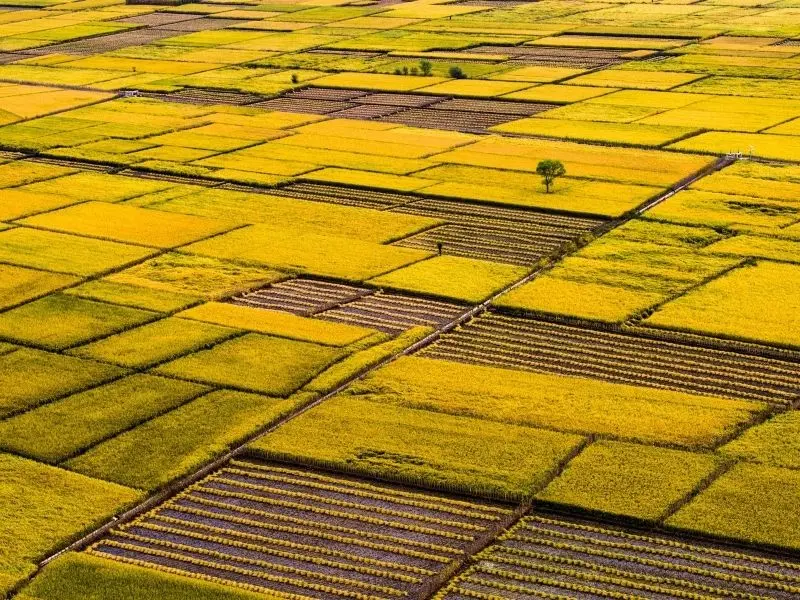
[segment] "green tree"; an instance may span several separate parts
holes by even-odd
[[[431,76],[433,66],[431,62],[424,59],[420,61],[419,67],[421,72],[423,76]]]
[[[465,79],[467,76],[459,66],[454,65],[450,67],[449,72],[449,77],[456,79]]]
[[[566,172],[566,169],[561,161],[549,159],[546,159],[539,162],[536,169],[536,173],[542,177],[542,181],[546,188],[547,193],[551,193],[551,187],[557,177],[563,176]]]

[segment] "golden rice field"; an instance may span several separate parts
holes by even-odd
[[[790,599],[800,597],[800,83],[800,9],[791,0],[608,0],[0,0],[0,600],[379,600]]]

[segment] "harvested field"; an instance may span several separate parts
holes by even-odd
[[[423,351],[421,356],[506,368],[587,377],[666,389],[734,398],[743,398],[783,405],[793,404],[799,397],[800,365],[790,362],[692,346],[573,326],[491,314],[473,321]]]
[[[256,103],[264,99],[259,95],[234,92],[226,92],[214,90],[210,90],[187,88],[182,90],[168,94],[164,99],[169,101],[199,105],[213,105],[224,104],[237,106]]]
[[[331,114],[331,117],[342,118],[367,120],[372,119],[377,119],[391,115],[404,110],[403,108],[394,106],[385,106],[378,104],[365,104],[351,107]]]
[[[180,35],[172,30],[165,30],[144,28],[77,41],[47,46],[38,52],[57,53],[85,55],[93,55],[151,43],[160,40]]]
[[[340,111],[354,107],[350,103],[342,101],[282,97],[260,102],[254,105],[264,109],[308,114],[318,114],[323,115]]]
[[[416,326],[443,326],[460,317],[469,308],[452,303],[425,299],[417,297],[379,292],[371,295],[365,296],[336,308],[319,313],[320,318],[373,328],[390,333],[397,333]]]
[[[597,227],[603,221],[591,219],[548,214],[532,211],[427,198],[397,207],[391,210],[417,215],[434,217],[446,220],[447,224],[401,240],[398,245],[432,251],[442,242],[444,254],[489,260],[520,265],[531,265],[541,258],[552,254],[568,242]]]
[[[353,478],[247,460],[236,460],[134,522],[119,528],[89,549],[90,554],[162,570],[242,586],[265,593],[292,594],[324,599],[424,598],[474,550],[480,547],[513,517],[510,509],[499,505],[461,500]]]
[[[241,20],[207,17],[204,17],[195,19],[179,21],[156,26],[157,29],[160,29],[185,33],[193,32],[217,30],[244,24],[246,20]]]
[[[516,115],[509,115],[486,113],[480,113],[469,111],[456,111],[452,110],[442,111],[422,108],[424,109],[410,109],[378,119],[384,122],[389,122],[418,127],[458,131],[480,132],[494,126],[509,122],[516,119]]]
[[[404,194],[345,187],[341,186],[304,182],[295,183],[279,188],[270,190],[270,194],[288,196],[303,199],[366,208],[380,209],[393,208],[413,201],[418,197]]]
[[[373,293],[373,290],[335,283],[305,279],[294,279],[277,283],[269,287],[240,295],[231,299],[232,303],[241,305],[267,309],[287,311],[304,316],[310,316],[367,295]]]
[[[502,114],[528,116],[556,107],[557,105],[550,104],[523,102],[488,100],[466,99],[449,99],[437,103],[432,107],[438,110],[445,110],[452,111]]]
[[[348,101],[368,95],[368,92],[361,90],[353,90],[329,88],[320,88],[311,87],[290,92],[284,95],[285,98],[298,99],[318,100],[339,101]]]
[[[302,90],[290,92],[278,98],[256,103],[252,106],[303,113],[326,115],[333,117],[369,120],[373,119],[417,127],[461,131],[482,131],[497,125],[554,108],[554,104],[493,100],[484,100],[410,93],[371,93],[361,90],[310,87]]]
[[[432,96],[417,94],[385,93],[375,93],[355,99],[354,101],[361,103],[389,105],[394,106],[410,108],[419,108],[439,102],[440,98]]]
[[[626,61],[620,56],[627,51],[618,51],[603,49],[586,49],[552,48],[529,46],[478,46],[466,50],[465,52],[507,55],[513,63],[532,65],[596,68],[609,67]]]
[[[598,527],[584,522],[541,516],[527,516],[501,538],[498,542],[478,555],[474,563],[436,596],[437,600],[461,600],[466,598],[523,600],[529,598],[647,598],[656,600],[678,598],[756,598],[789,599],[800,595],[800,564],[778,560],[752,552],[737,552],[707,544],[691,543],[662,534],[648,535],[619,528]]]
[[[398,333],[416,326],[442,326],[461,316],[466,308],[456,304],[396,294],[386,294],[372,289],[308,279],[294,279],[274,284],[269,287],[232,298],[230,303],[273,310],[281,310],[304,316],[315,316],[328,320],[367,327],[390,333]]]

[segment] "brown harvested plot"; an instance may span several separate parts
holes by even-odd
[[[480,131],[517,119],[515,115],[473,112],[469,111],[457,111],[451,110],[443,111],[432,109],[424,108],[420,109],[410,109],[381,118],[380,121],[407,125],[415,127],[461,131]]]
[[[553,48],[529,46],[491,46],[480,46],[464,50],[468,52],[477,53],[500,54],[509,56],[511,61],[522,64],[533,65],[596,68],[605,67],[626,62],[620,57],[630,50],[619,51],[600,49]]]
[[[319,318],[372,328],[389,333],[398,333],[416,326],[442,326],[456,319],[468,310],[466,307],[451,303],[395,294],[376,293],[358,299],[338,307],[318,314]]]
[[[535,597],[554,598],[648,598],[655,599],[686,598],[768,598],[789,600],[800,595],[800,563],[781,561],[753,552],[736,552],[707,544],[695,544],[663,534],[649,535],[619,528],[602,528],[579,521],[530,515],[500,538],[498,542],[480,554],[477,562],[454,580],[436,596],[437,600],[461,600],[467,598],[510,600]]]
[[[194,486],[131,523],[118,528],[88,551],[94,555],[162,570],[172,569],[191,577],[215,577],[231,585],[251,586],[264,593],[292,594],[323,599],[351,598],[357,600],[426,597],[471,553],[511,520],[512,510],[496,504],[474,502],[347,477],[260,462],[235,460]]]
[[[541,258],[553,253],[566,243],[595,228],[603,222],[598,219],[580,218],[488,205],[481,205],[450,200],[426,198],[393,209],[393,211],[446,220],[447,224],[401,240],[396,244],[435,252],[441,242],[443,254],[490,260],[520,265],[531,265]]]
[[[351,188],[340,186],[306,182],[294,183],[283,187],[270,190],[271,195],[281,195],[315,201],[367,208],[380,209],[395,207],[416,200],[416,196],[404,194],[356,188]]]
[[[557,105],[542,103],[489,100],[467,99],[456,98],[436,103],[432,108],[439,110],[470,112],[504,114],[510,115],[529,116],[557,107]]]
[[[297,113],[323,115],[354,107],[351,103],[340,101],[307,99],[286,97],[282,97],[260,102],[254,105],[260,108],[271,110]]]
[[[475,320],[422,351],[422,356],[475,364],[530,371],[589,377],[608,381],[710,395],[744,399],[788,405],[800,398],[800,365],[791,362],[638,337],[579,327],[492,314]]]
[[[277,283],[269,287],[240,295],[233,298],[229,301],[235,304],[260,308],[285,311],[304,316],[310,316],[323,311],[353,300],[365,295],[372,294],[373,290],[335,283],[305,279],[294,279]]]

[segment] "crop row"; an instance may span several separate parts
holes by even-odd
[[[572,363],[573,356],[568,353],[561,353],[560,357],[554,359],[542,356],[531,359],[524,356],[516,358],[493,351],[471,351],[456,347],[446,339],[424,351],[420,356],[502,368],[513,368],[537,372],[543,372],[575,376],[584,376],[612,382],[646,386],[659,389],[748,398],[755,400],[774,400],[772,397],[742,392],[733,393],[728,389],[697,383],[689,385],[677,381],[672,377],[658,377],[651,374],[622,373],[619,366],[605,367],[594,364]]]
[[[728,584],[738,584],[744,586],[762,587],[767,589],[795,593],[800,592],[799,587],[775,581],[760,580],[702,567],[693,566],[677,556],[666,555],[661,558],[651,558],[640,554],[637,548],[616,547],[612,550],[606,550],[595,540],[583,543],[576,541],[559,541],[543,537],[519,535],[512,540],[520,546],[512,546],[519,554],[524,555],[525,550],[533,548],[554,553],[560,552],[570,556],[580,555],[593,557],[600,561],[607,560],[628,563],[632,566],[649,567],[665,572],[670,572],[722,581]]]
[[[617,528],[598,527],[583,522],[529,515],[499,537],[497,542],[476,556],[473,565],[456,578],[437,595],[437,600],[471,598],[494,600],[505,598],[516,600],[526,597],[562,598],[580,596],[631,599],[635,598],[704,600],[712,598],[736,598],[744,600],[785,599],[795,598],[800,591],[800,565],[774,559],[754,553],[736,552],[710,545],[693,544],[666,535],[652,536]]]
[[[351,103],[342,101],[324,100],[301,99],[285,97],[281,97],[258,103],[258,107],[276,111],[300,113],[305,114],[317,114],[324,115],[340,111],[352,107]]]
[[[304,573],[288,569],[284,571],[287,575],[280,575],[259,571],[235,564],[231,564],[189,556],[180,552],[161,550],[136,544],[122,543],[110,539],[93,546],[92,553],[109,558],[119,558],[115,550],[120,550],[132,554],[148,566],[159,563],[159,559],[165,559],[172,564],[183,564],[187,567],[182,574],[194,575],[195,571],[191,567],[210,570],[228,576],[223,579],[236,581],[243,577],[245,583],[255,580],[260,582],[262,588],[271,590],[273,585],[283,585],[300,590],[308,590],[337,597],[344,597],[356,600],[378,600],[388,596],[403,597],[404,593],[392,588],[386,588],[370,591],[378,591],[383,595],[376,595],[343,587],[334,587],[326,583],[318,583],[305,579]],[[353,586],[353,582],[336,578],[328,578],[322,580],[358,588],[362,586]],[[243,559],[240,563],[258,566]],[[210,553],[209,558],[221,558]]]
[[[515,327],[516,323],[494,321],[490,319],[477,320],[444,339],[426,351],[428,355],[482,364],[504,365],[527,370],[582,374],[612,381],[644,383],[650,386],[781,403],[791,403],[797,398],[796,383],[800,378],[790,370],[792,365],[781,363],[764,365],[760,370],[748,357],[715,355],[701,351],[694,353],[693,360],[679,354],[680,349],[657,347],[633,338],[550,324],[535,323],[536,328]]]
[[[226,581],[261,591],[326,598],[352,598],[356,600],[413,597],[423,594],[460,563],[479,538],[486,540],[509,514],[509,510],[497,505],[470,502],[371,482],[252,461],[236,460],[131,523],[119,526],[89,549],[91,553],[113,559],[217,581]]]
[[[299,557],[308,556],[301,553],[318,554],[339,558],[349,562],[359,563],[385,569],[404,571],[421,576],[431,576],[435,572],[428,569],[402,563],[382,560],[317,545],[298,543],[276,537],[212,526],[198,522],[189,522],[171,517],[159,515],[136,521],[133,525],[138,529],[142,528],[194,537],[198,539],[229,544],[235,546],[241,544],[252,549],[258,549],[265,552],[280,552],[269,547],[274,546],[296,550],[297,553],[284,552],[286,556]]]
[[[417,492],[409,491],[341,477],[310,471],[304,471],[259,463],[254,462],[234,460],[228,464],[233,467],[252,469],[258,471],[290,475],[307,481],[311,480],[344,487],[350,490],[364,490],[392,496],[396,498],[404,498],[419,501],[423,498],[431,498],[430,503],[440,508],[448,506],[457,509],[465,509],[471,512],[480,511],[484,514],[508,515],[509,509],[487,504],[482,504],[440,496],[431,496]],[[493,518],[487,516],[483,518]]]
[[[461,553],[459,549],[386,535],[363,532],[356,528],[349,528],[326,524],[319,525],[311,520],[290,517],[284,520],[295,525],[284,525],[273,522],[269,514],[246,509],[239,512],[255,518],[240,517],[212,510],[205,510],[171,503],[164,508],[171,513],[183,515],[180,519],[155,512],[150,518],[175,524],[186,523],[193,527],[208,526],[208,522],[218,522],[226,527],[218,528],[227,531],[233,531],[236,535],[253,530],[276,534],[286,534],[303,538],[320,539],[330,543],[348,546],[352,545],[376,551],[404,556],[414,559],[435,563],[445,564]],[[220,509],[224,506],[219,503],[212,503],[207,507]],[[258,516],[271,521],[257,520]],[[341,532],[350,536],[339,535]]]
[[[493,314],[488,320],[474,323],[477,327],[496,331],[509,338],[529,339],[530,336],[548,339],[554,338],[560,341],[579,343],[591,342],[593,346],[615,353],[640,354],[644,352],[660,357],[667,356],[672,361],[693,365],[700,361],[709,363],[709,368],[745,374],[751,374],[755,371],[766,377],[789,383],[793,383],[800,374],[800,367],[792,363],[711,349],[702,348],[608,332],[546,322],[511,318]]]
[[[723,569],[773,579],[777,581],[800,583],[800,565],[755,555],[728,551],[709,546],[700,546],[660,537],[639,535],[620,530],[613,530],[536,518],[522,520],[515,532],[508,532],[503,539],[512,539],[521,532],[531,531],[538,535],[545,535],[557,538],[651,555],[662,556],[672,559],[685,560]]]
[[[453,235],[452,228],[445,226],[401,241],[396,245],[430,251],[436,251],[439,244],[443,244],[443,254],[449,255],[486,260],[523,266],[532,265],[537,259],[552,253],[560,244],[531,244],[517,249],[504,244],[501,238],[479,230],[467,230],[462,234]]]
[[[500,520],[501,511],[491,512],[480,511],[458,508],[438,503],[384,493],[379,491],[364,490],[334,483],[325,483],[267,472],[263,473],[234,468],[225,468],[219,474],[225,474],[229,473],[267,481],[272,481],[346,495],[360,498],[376,500],[439,512],[444,512],[471,519],[494,520]]]
[[[505,556],[498,552],[492,554],[492,564],[520,568],[524,571],[533,570],[550,573],[575,574],[580,573],[595,578],[605,577],[611,580],[630,579],[631,575],[630,571],[610,565],[564,556],[559,556],[546,552],[537,553],[533,552],[524,553],[521,558],[513,556]],[[719,588],[689,580],[648,574],[644,572],[636,572],[636,579],[641,583],[657,586],[671,586],[688,588],[700,592],[712,593],[716,596],[745,597],[750,595]],[[475,570],[480,571],[483,565],[478,565]]]
[[[382,191],[306,182],[299,182],[269,191],[274,195],[283,195],[301,199],[372,208],[386,208],[404,204],[416,199],[416,197],[398,193]]]
[[[325,517],[353,520],[381,527],[392,527],[418,533],[445,537],[457,540],[466,541],[473,540],[473,536],[406,523],[399,521],[391,521],[358,513],[328,509],[323,507],[256,495],[224,490],[204,486],[193,488],[199,493],[228,498],[232,498],[295,510],[307,511]]]
[[[478,113],[467,111],[442,111],[429,108],[423,108],[417,109],[411,108],[380,118],[379,121],[402,124],[414,127],[430,128],[443,130],[472,131],[483,130],[516,119],[515,115],[507,115],[487,113]]]
[[[232,492],[240,493],[253,499],[260,499],[275,495],[281,496],[301,501],[306,501],[335,506],[341,508],[367,511],[389,517],[395,517],[448,527],[475,531],[482,530],[482,526],[463,521],[451,520],[428,516],[424,514],[389,508],[378,505],[355,501],[342,500],[323,493],[303,492],[288,489],[278,486],[272,486],[267,483],[254,483],[220,477],[214,480],[214,486],[199,488],[203,491],[224,491],[216,485],[226,488],[236,488],[247,490],[246,492]],[[225,490],[230,493],[230,489]]]
[[[422,198],[393,209],[393,211],[445,219],[452,222],[467,224],[481,224],[492,225],[505,229],[513,227],[515,231],[550,232],[554,229],[565,230],[576,233],[582,233],[597,227],[602,221],[594,219],[561,215],[490,205],[485,205],[444,199]]]
[[[275,308],[306,315],[313,314],[341,303],[353,300],[361,296],[372,292],[366,289],[304,279],[298,279],[274,284],[267,288],[245,293],[232,299],[233,303],[264,308]]]
[[[443,545],[441,541],[437,543],[409,539],[395,535],[385,534],[372,531],[366,531],[361,528],[345,526],[325,522],[324,520],[296,517],[290,515],[271,512],[224,502],[216,501],[200,497],[192,496],[183,498],[186,502],[214,509],[220,509],[263,519],[292,523],[296,525],[326,529],[340,533],[363,536],[367,538],[390,542],[400,545],[408,545],[430,551],[460,553],[456,547]],[[186,507],[180,506],[181,511]]]
[[[766,557],[753,553],[745,553],[709,546],[700,546],[676,539],[646,535],[620,529],[611,529],[583,523],[563,521],[539,516],[530,516],[520,522],[520,527],[533,527],[541,531],[545,530],[556,531],[575,531],[589,538],[599,537],[603,539],[614,538],[626,540],[632,544],[637,543],[655,548],[676,549],[728,559],[738,564],[745,562],[762,565],[767,569],[778,569],[784,571],[795,571],[800,582],[800,565],[770,557]],[[503,536],[508,537],[513,536],[513,532],[509,531]],[[770,573],[773,571],[764,571]]]
[[[327,558],[272,549],[253,544],[188,533],[177,529],[128,527],[118,530],[108,541],[122,539],[122,543],[137,542],[186,552],[203,554],[226,560],[246,562],[255,566],[303,575],[313,578],[324,579],[331,583],[351,583],[358,587],[373,588],[380,587],[365,581],[350,578],[348,573],[356,573],[370,578],[389,579],[408,584],[417,584],[421,582],[420,578],[404,573],[396,572],[390,566],[389,570],[332,560]],[[305,570],[315,566],[334,571],[342,571],[349,576],[328,578],[323,571],[319,573]],[[305,567],[291,567],[276,560],[283,559],[289,562],[308,563]],[[276,562],[261,558],[253,558],[262,555],[275,558]]]
[[[432,108],[436,110],[459,111],[502,114],[525,116],[529,116],[555,107],[554,105],[528,102],[521,102],[498,100],[483,100],[464,98],[456,98],[436,103]]]
[[[502,362],[507,360],[520,364],[527,364],[535,369],[540,365],[544,368],[549,362],[559,369],[570,368],[583,372],[595,372],[601,377],[650,381],[658,387],[676,386],[680,388],[712,394],[719,394],[787,402],[791,402],[796,397],[796,393],[760,379],[757,383],[749,383],[745,375],[738,375],[736,379],[726,379],[733,374],[715,373],[713,369],[699,371],[696,367],[690,368],[668,361],[653,360],[643,355],[637,357],[611,356],[599,351],[593,351],[578,347],[574,348],[546,341],[521,345],[517,343],[504,341],[500,337],[476,336],[468,342],[448,338],[441,344],[465,355],[474,354]]]
[[[738,352],[755,358],[789,360],[800,363],[800,352],[792,349],[763,345],[742,340],[707,336],[702,334],[651,327],[636,322],[624,324],[625,329],[649,339],[670,343],[677,343],[692,346],[717,350]]]

